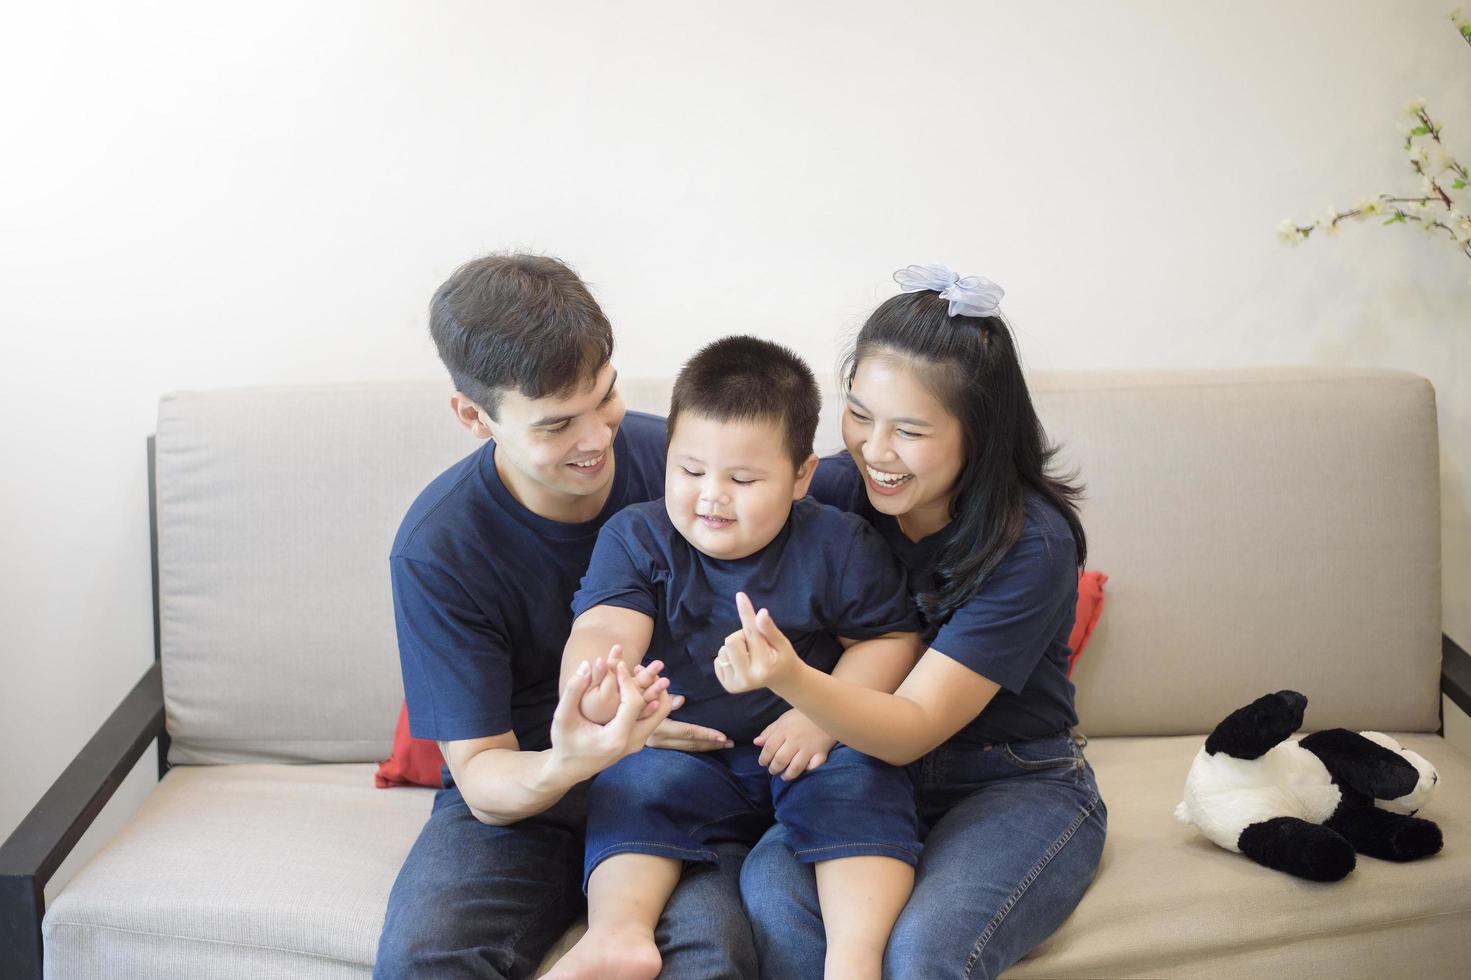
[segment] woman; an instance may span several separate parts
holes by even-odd
[[[1071,913],[1098,869],[1107,814],[1075,726],[1074,690],[1065,673],[1086,539],[1074,503],[1080,489],[1047,472],[1053,455],[1032,407],[1008,326],[999,313],[1000,287],[979,277],[960,279],[943,266],[911,267],[895,275],[905,292],[882,304],[866,322],[845,365],[844,454],[823,460],[811,493],[870,520],[903,561],[926,624],[927,650],[894,695],[861,689],[801,664],[769,615],[739,597],[743,630],[729,636],[716,661],[717,674],[732,692],[767,686],[841,741],[893,764],[911,765],[926,842],[912,896],[894,930],[884,959],[886,977],[994,977],[1032,950]],[[779,826],[747,858],[741,882],[765,976],[791,978],[822,976],[823,934],[812,868],[794,859]],[[786,762],[769,760],[774,773]]]

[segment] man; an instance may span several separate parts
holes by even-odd
[[[602,523],[624,506],[663,494],[664,420],[626,411],[618,392],[610,325],[581,280],[561,262],[537,255],[496,255],[466,263],[439,288],[430,304],[430,331],[456,389],[450,405],[462,425],[485,445],[435,479],[409,508],[390,555],[399,646],[412,735],[439,741],[450,775],[391,892],[374,977],[518,977],[531,975],[546,950],[584,909],[580,883],[586,779],[640,747],[659,725],[654,745],[679,748],[721,747],[707,731],[663,720],[677,703],[648,672],[619,673],[625,699],[618,716],[602,727],[581,716],[577,703],[590,678],[581,674],[561,693],[556,686],[562,651],[571,623],[570,605]],[[755,975],[754,949],[739,897],[740,847],[730,846],[716,866],[687,873],[661,920],[658,937],[667,976],[734,977]]]

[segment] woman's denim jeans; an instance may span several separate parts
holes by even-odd
[[[891,936],[884,963],[885,977],[936,980],[947,978],[993,978],[1035,948],[1067,918],[1081,898],[1099,868],[1108,814],[1082,750],[1086,740],[1063,733],[1046,738],[981,746],[944,745],[915,764],[918,811],[926,836],[914,891]],[[794,858],[780,827],[775,827],[752,850],[742,871],[742,891],[754,932],[762,976],[790,980],[822,977],[825,943],[813,869]]]
[[[543,954],[586,908],[579,881],[583,858],[584,783],[547,812],[503,828],[476,821],[454,786],[438,791],[430,817],[414,845],[391,892],[373,975],[378,980],[531,977]],[[692,868],[682,879],[658,924],[656,939],[664,959],[665,975],[739,980],[755,973],[755,954],[738,892],[739,867],[747,847],[721,844],[716,863]]]

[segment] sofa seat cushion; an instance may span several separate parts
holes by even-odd
[[[1073,915],[1037,950],[1006,973],[1007,978],[1173,976],[1237,978],[1247,976],[1457,976],[1471,957],[1471,785],[1471,761],[1434,734],[1394,734],[1397,739],[1435,764],[1441,777],[1435,795],[1420,815],[1441,825],[1447,844],[1438,856],[1402,865],[1360,855],[1356,869],[1340,883],[1312,883],[1263,868],[1241,855],[1225,851],[1173,816],[1190,763],[1204,741],[1202,737],[1094,739],[1086,749],[1109,813],[1108,837],[1099,874]]]
[[[375,790],[372,764],[250,765],[174,768],[119,835],[60,892],[45,918],[46,974],[54,978],[368,978],[390,887],[430,809],[431,789]],[[1423,815],[1440,823],[1448,843],[1439,856],[1398,866],[1362,856],[1354,873],[1337,884],[1312,884],[1264,868],[1215,846],[1173,817],[1186,771],[1203,737],[1093,739],[1087,749],[1109,810],[1109,834],[1099,875],[1072,916],[1040,947],[1006,974],[1014,978],[1124,976],[1342,976],[1348,963],[1354,975],[1454,975],[1471,956],[1471,847],[1471,761],[1434,735],[1395,735],[1438,767],[1442,779]],[[548,959],[568,948],[581,929],[571,932]]]
[[[372,764],[290,765],[246,764],[173,768],[118,835],[57,896],[43,922],[47,978],[273,978],[368,978],[391,886],[431,808],[432,789],[375,789]]]

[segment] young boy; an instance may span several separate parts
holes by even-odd
[[[612,716],[618,691],[597,660],[661,658],[671,689],[684,697],[677,719],[721,730],[732,746],[706,755],[646,748],[602,772],[590,789],[585,871],[590,931],[557,967],[552,977],[655,977],[661,967],[653,926],[688,862],[713,862],[715,842],[758,838],[774,816],[788,828],[798,858],[814,864],[827,936],[827,975],[878,978],[886,939],[912,887],[918,842],[911,783],[905,772],[841,746],[768,691],[726,694],[714,674],[717,652],[739,625],[735,597],[741,591],[772,611],[806,662],[876,688],[892,692],[913,664],[920,645],[905,581],[887,546],[863,521],[805,497],[818,460],[811,450],[821,401],[816,381],[801,359],[779,345],[749,337],[729,337],[707,346],[686,364],[676,380],[669,417],[664,499],[625,508],[603,527],[573,606],[575,621],[563,656],[563,678],[592,675],[581,711],[593,722]]]

